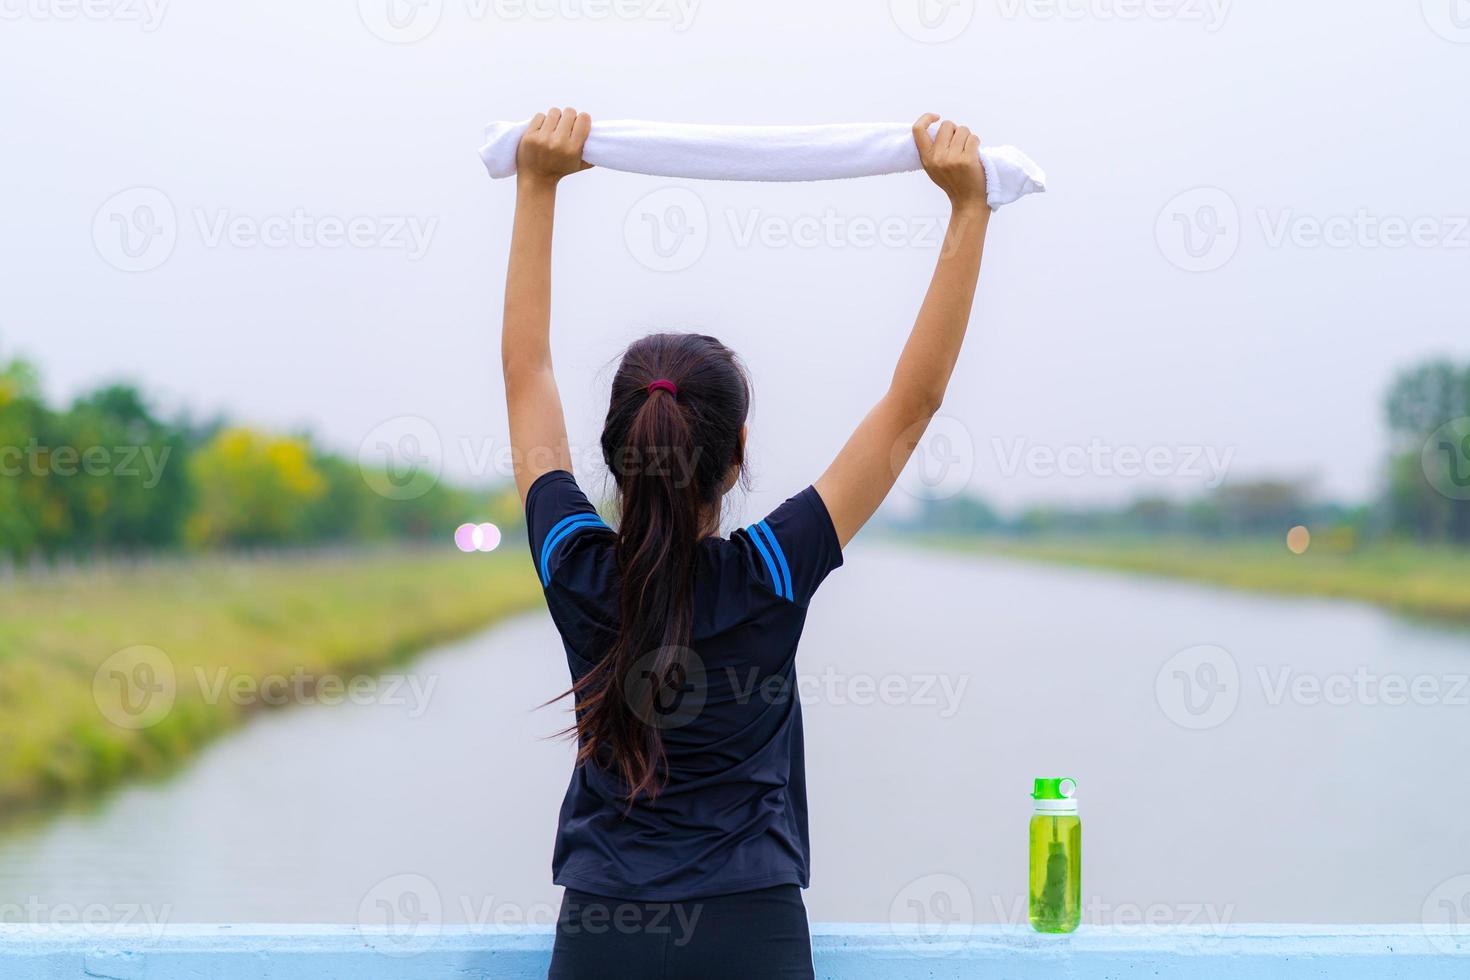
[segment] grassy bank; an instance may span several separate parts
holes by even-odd
[[[1220,542],[1200,539],[957,539],[944,540],[940,546],[1033,560],[1198,581],[1238,589],[1280,594],[1346,598],[1373,603],[1407,614],[1470,623],[1470,552],[1405,544],[1383,544],[1336,552],[1314,546],[1303,555],[1291,554],[1282,543],[1267,541]]]
[[[91,794],[133,776],[164,771],[256,711],[283,704],[343,700],[335,685],[355,679],[359,684],[428,646],[466,633],[539,601],[539,589],[522,549],[510,548],[493,555],[435,551],[383,551],[349,555],[166,563],[142,568],[75,572],[39,579],[19,579],[0,585],[0,820],[40,804]]]

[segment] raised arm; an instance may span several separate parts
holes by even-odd
[[[591,166],[582,162],[582,149],[592,123],[588,115],[554,108],[535,117],[519,146],[517,156],[517,197],[506,283],[502,336],[502,360],[516,483],[523,503],[535,478],[552,470],[572,468],[562,408],[552,368],[549,334],[550,320],[551,251],[556,189],[560,178]]]
[[[979,139],[966,128],[945,120],[931,140],[927,128],[939,118],[929,113],[914,123],[914,135],[926,173],[951,199],[951,217],[931,283],[886,393],[868,413],[815,486],[831,516],[841,546],[845,547],[885,498],[941,404],[965,336],[972,305],[990,213],[986,200],[986,177],[979,159]]]

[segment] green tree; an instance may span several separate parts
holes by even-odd
[[[1390,456],[1385,492],[1389,523],[1395,531],[1427,540],[1470,544],[1470,501],[1459,499],[1445,490],[1456,485],[1462,474],[1454,470],[1470,464],[1459,439],[1443,439],[1444,447],[1427,445],[1444,424],[1470,418],[1470,366],[1460,367],[1443,358],[1400,372],[1390,389],[1384,405],[1390,433]]]
[[[1311,507],[1309,490],[1302,482],[1286,479],[1268,479],[1259,481],[1224,484],[1211,497],[1226,531],[1237,534],[1284,534],[1290,527],[1304,522]]]
[[[48,532],[59,528],[63,520],[62,508],[48,494],[48,488],[37,473],[28,456],[35,433],[46,424],[46,409],[40,400],[37,374],[29,363],[19,360],[0,361],[0,552],[23,556],[41,547]]]
[[[184,432],[155,418],[138,389],[124,385],[110,385],[79,398],[61,420],[64,440],[58,444],[71,447],[65,473],[58,469],[52,475],[62,482],[71,521],[71,544],[106,549],[133,549],[173,545],[179,541],[190,498],[187,465],[188,446]]]

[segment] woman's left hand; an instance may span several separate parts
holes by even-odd
[[[521,140],[517,152],[517,171],[523,177],[555,183],[565,176],[592,167],[582,159],[583,148],[590,130],[591,120],[589,115],[569,107],[565,109],[552,108],[545,113],[537,113]]]

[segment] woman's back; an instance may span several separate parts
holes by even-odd
[[[627,785],[614,769],[590,761],[574,770],[562,808],[553,865],[555,883],[597,894],[648,901],[676,901],[809,881],[809,853],[801,713],[794,658],[812,593],[842,558],[835,531],[819,496],[809,487],[761,521],[726,538],[707,537],[701,543],[694,576],[692,632],[688,647],[678,651],[649,650],[634,661],[615,691],[662,737],[664,758],[658,793],[629,802]],[[617,634],[620,584],[614,534],[601,522],[569,472],[555,471],[539,477],[526,498],[531,551],[575,681],[586,675],[609,650]]]

